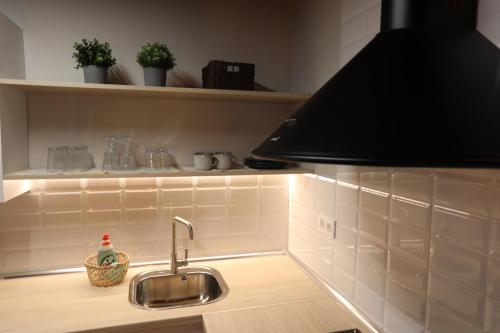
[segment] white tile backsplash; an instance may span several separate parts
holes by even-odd
[[[128,190],[124,192],[125,206],[129,208],[154,208],[158,206],[158,192],[157,188],[152,190]],[[134,189],[137,187],[133,187]]]
[[[365,257],[358,257],[356,277],[356,280],[360,282],[365,286],[371,289],[371,291],[376,293],[379,297],[384,298],[386,285],[386,268],[383,264],[382,267],[379,262],[372,261]]]
[[[196,242],[192,242],[191,252],[193,256],[219,255],[252,251],[280,250],[287,248],[288,218],[288,175],[274,175],[269,176],[228,176],[116,179],[52,180],[40,181],[36,190],[18,197],[0,206],[0,273],[10,273],[81,266],[86,255],[96,251],[103,233],[109,232],[116,248],[128,252],[134,262],[145,260],[167,260],[169,256],[170,232],[170,219],[177,215],[193,221]],[[178,227],[180,243],[187,238],[187,232]],[[315,176],[311,181],[315,187]]]
[[[43,213],[42,218],[44,228],[50,229],[51,228],[60,228],[61,225],[64,225],[66,227],[70,227],[83,226],[83,213],[81,209],[76,211],[49,212]]]
[[[404,227],[414,229],[423,232],[427,230],[430,220],[430,205],[424,202],[421,202],[402,197],[398,195],[392,195],[391,201],[390,216],[391,222],[396,223]]]
[[[490,213],[495,203],[497,173],[481,170],[453,170],[370,168],[332,166],[330,171],[324,165],[321,169],[330,179],[318,175],[315,185],[311,184],[311,176],[305,181],[298,175],[290,188],[290,226],[289,251],[313,270],[369,318],[375,326],[386,332],[431,332],[435,333],[460,332],[494,332],[500,328],[498,311],[500,302],[500,223]],[[316,223],[311,223],[320,213],[328,209],[325,202],[331,202],[336,225],[336,239],[329,239],[332,246],[331,259],[322,255],[316,235],[321,233]],[[317,194],[315,203],[302,204],[302,194],[314,187],[318,190],[327,187],[323,195]],[[308,189],[300,188],[306,182]]]
[[[454,281],[454,279],[433,271],[430,275],[430,287],[429,300],[431,304],[436,304],[452,313],[456,313],[457,317],[466,322],[471,326],[481,330],[484,321],[485,309],[484,295],[476,292]]]
[[[334,255],[333,259],[334,265],[339,267],[343,269],[346,273],[348,273],[353,276],[356,272],[356,257],[355,253],[348,251],[346,251],[341,247],[336,246],[334,249]]]
[[[111,191],[107,192],[86,192],[87,204],[87,208],[90,210],[113,209],[119,209],[121,206],[121,191]],[[61,193],[57,195],[65,200],[69,200],[70,196],[75,196],[75,194],[70,194],[67,199],[65,195]],[[73,207],[80,207],[79,203],[75,202]],[[68,205],[68,203],[63,203],[62,209]],[[47,202],[47,198],[44,198],[43,202]],[[53,200],[58,200],[56,199],[50,199]],[[72,200],[76,200],[76,198]]]
[[[234,204],[251,203],[256,203],[258,199],[258,187],[250,187],[248,188],[232,188],[229,193],[230,197],[230,202]],[[273,196],[272,190],[266,188],[267,196]],[[279,192],[280,188],[275,191]]]
[[[385,305],[385,310],[384,327],[385,332],[392,333],[399,333],[403,332],[408,333],[423,333],[425,330],[423,324],[417,321],[411,317],[401,310],[399,306],[394,306],[388,301]]]
[[[41,209],[48,211],[66,211],[70,210],[72,211],[76,210],[81,209],[83,205],[82,198],[82,193],[79,191],[75,192],[71,192],[65,193],[61,192],[55,193],[42,193],[42,202]],[[112,200],[109,201],[112,202]]]
[[[362,188],[360,195],[360,201],[359,206],[361,210],[383,218],[388,218],[389,209],[389,197],[387,192],[381,192],[377,191],[366,188]]]
[[[157,208],[134,208],[132,209],[125,209],[124,212],[125,217],[123,222],[126,224],[152,224],[159,223],[160,219],[159,212]]]
[[[361,187],[362,187],[387,193],[390,191],[390,172],[385,168],[371,168],[365,167],[360,169],[360,183]]]
[[[425,295],[426,293],[428,266],[427,258],[422,260],[407,255],[406,253],[395,250],[391,250],[390,254],[389,269],[389,275],[391,280],[404,286],[412,292],[416,294]]]
[[[434,185],[434,201],[435,205],[442,206],[456,210],[464,214],[471,214],[486,217],[490,217],[490,202],[489,198],[490,192],[490,185],[493,178],[483,177],[482,173],[478,175],[474,175],[469,172],[463,174],[456,172],[451,173],[440,171],[436,173],[436,179]]]
[[[86,222],[87,226],[101,226],[106,227],[113,226],[117,226],[121,225],[122,217],[122,212],[120,208],[116,210],[110,210],[88,211],[86,213]]]
[[[397,306],[401,312],[412,318],[415,322],[423,326],[425,323],[425,312],[426,300],[425,296],[418,294],[414,293],[408,288],[406,286],[394,281],[389,281],[388,284],[387,297],[387,301],[392,304]]]
[[[486,281],[487,258],[484,254],[476,253],[463,249],[455,245],[433,238],[431,244],[431,269],[438,271],[471,288],[479,292],[484,292]]]
[[[356,280],[355,285],[355,303],[356,307],[360,309],[377,327],[383,327],[384,323],[385,297],[379,294],[374,291],[369,287],[363,284],[360,280]]]
[[[10,212],[6,211],[4,212],[0,212],[0,231],[21,230],[35,230],[41,227],[41,217],[42,213],[38,212],[30,213],[22,213]]]
[[[111,179],[86,179],[85,182],[86,184],[85,189],[88,191],[115,191],[120,188],[121,190],[120,179],[115,178]],[[134,184],[140,181],[142,185],[143,184],[149,184],[149,180],[142,178],[137,179],[133,179],[127,180],[127,188],[133,188]],[[55,181],[58,182],[63,186],[67,186],[71,184],[71,181],[67,184],[63,181]],[[46,184],[53,187],[52,180]],[[75,185],[72,186],[75,187]]]
[[[340,248],[345,251],[354,253],[356,250],[356,245],[357,233],[352,229],[347,229],[340,225],[337,225],[336,235],[336,239],[335,240],[334,245],[336,248]]]
[[[392,194],[419,201],[429,203],[431,202],[431,196],[433,175],[432,170],[424,169],[396,169],[392,174]]]
[[[193,177],[192,183],[198,188],[224,188],[226,187],[226,183],[230,183],[231,179],[230,177],[219,176],[215,177]]]
[[[345,271],[339,266],[334,263],[333,270],[332,285],[337,291],[341,293],[343,297],[344,297],[352,303],[354,304],[355,290],[355,280],[354,275],[349,273]]]
[[[43,191],[47,193],[56,193],[63,192],[61,193],[74,192],[79,192],[82,188],[82,183],[79,179],[63,180],[59,180],[56,179],[48,181],[43,181]],[[95,180],[90,182],[90,184],[96,184],[96,186],[103,184],[102,180]]]
[[[361,212],[359,215],[358,230],[367,235],[375,239],[385,246],[387,245],[388,224],[388,220],[386,218],[382,218],[376,215],[369,213]]]
[[[489,265],[491,277],[491,297],[500,303],[500,257],[492,257],[490,260]]]
[[[467,248],[485,253],[489,252],[488,251],[490,232],[490,223],[489,219],[475,218],[472,216],[457,213],[453,211],[442,208],[436,208],[433,213],[433,219],[432,234],[433,238],[450,242],[460,247]]]
[[[161,179],[161,186],[166,189],[188,189],[192,188],[196,179],[193,179],[193,177],[173,177],[169,178],[165,178]]]
[[[500,332],[500,301],[493,301],[491,302],[492,312],[492,317],[490,321],[491,331],[492,333],[496,333]]]
[[[37,193],[28,193],[17,197],[2,204],[1,214],[10,213],[19,213],[23,214],[32,213],[38,213],[40,210],[40,195]]]
[[[256,219],[258,216],[258,207],[257,203],[252,203],[254,204],[238,204],[232,205],[232,204],[228,206],[228,218],[231,220],[241,220],[241,219],[245,220]]]
[[[317,207],[318,213],[324,215],[328,217],[334,218],[335,214],[335,205],[336,187],[334,182],[328,181],[317,181],[317,194],[316,192],[317,199]]]
[[[391,231],[390,236],[389,245],[391,249],[399,250],[409,255],[417,257],[422,260],[428,260],[429,248],[428,244],[429,238],[428,233],[424,232],[426,231],[415,230],[403,225],[393,223],[390,227],[391,227]]]
[[[163,206],[176,206],[191,205],[193,202],[193,196],[194,192],[192,188],[186,188],[188,189],[165,190],[161,190],[161,201]]]
[[[430,302],[428,304],[429,311],[428,312],[428,327],[427,332],[432,333],[443,333],[447,332],[466,333],[479,333],[483,332],[483,330],[470,324],[470,323],[462,319],[460,315],[458,315],[454,312],[448,310],[436,303]]]

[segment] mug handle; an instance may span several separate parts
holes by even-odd
[[[212,168],[216,167],[217,165],[218,160],[217,159],[214,155],[212,158],[211,167]]]
[[[234,154],[231,158],[232,163],[235,163],[237,160],[237,156],[234,156]]]

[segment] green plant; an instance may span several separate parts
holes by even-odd
[[[147,43],[141,47],[140,51],[137,54],[137,62],[143,67],[151,67],[164,68],[169,70],[175,67],[175,58],[169,49],[166,44],[161,44],[156,42],[154,43]]]
[[[75,59],[77,64],[75,68],[77,69],[83,67],[93,65],[103,67],[110,67],[116,63],[116,58],[112,57],[112,52],[109,42],[101,43],[95,38],[91,41],[84,38],[81,42],[74,42],[73,47],[75,51],[73,54],[73,58]]]

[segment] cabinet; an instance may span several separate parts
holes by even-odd
[[[0,148],[2,158],[0,162],[0,177],[2,184],[0,191],[0,202],[4,202],[30,189],[30,180],[41,179],[152,177],[301,173],[310,171],[303,169],[271,170],[252,170],[243,168],[224,171],[215,170],[199,172],[184,168],[159,172],[140,169],[136,171],[103,173],[99,168],[79,173],[50,173],[45,170],[48,146],[84,144],[88,146],[96,161],[96,166],[100,166],[106,136],[129,135],[138,141],[143,152],[145,145],[160,144],[175,148],[173,154],[178,165],[189,166],[191,157],[196,150],[209,151],[216,149],[232,151],[238,156],[241,164],[244,157],[289,114],[309,97],[305,94],[270,92],[217,90],[209,89],[88,84],[35,81],[15,79],[0,79],[0,123],[1,127]]]

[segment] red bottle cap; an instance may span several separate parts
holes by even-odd
[[[102,240],[101,245],[103,246],[110,245],[111,243],[109,234],[105,234],[102,236]]]

